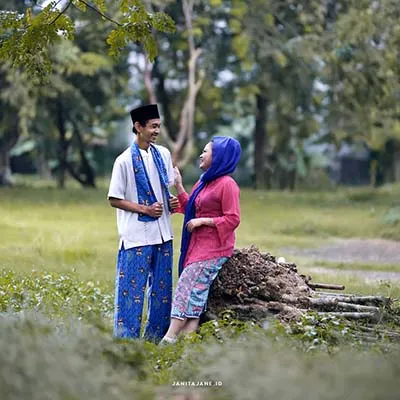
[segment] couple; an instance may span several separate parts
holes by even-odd
[[[184,189],[178,168],[173,169],[170,152],[163,146],[155,145],[160,129],[160,118],[157,105],[151,104],[134,109],[130,113],[136,138],[130,147],[117,158],[114,165],[108,195],[109,203],[117,209],[117,223],[120,240],[117,264],[114,324],[114,336],[122,338],[140,338],[144,295],[147,283],[148,312],[147,323],[144,334],[145,338],[156,341],[174,342],[180,332],[193,332],[198,328],[199,318],[205,307],[210,287],[222,265],[232,255],[235,239],[234,231],[240,223],[239,189],[234,180],[227,175],[234,171],[239,160],[241,151],[240,145],[234,138],[216,136],[205,147],[200,157],[200,168],[204,171],[189,196]],[[181,251],[179,263],[179,278],[171,307],[172,289],[172,231],[170,215],[175,212],[185,213],[182,235]],[[168,190],[174,183],[179,197],[172,196]]]

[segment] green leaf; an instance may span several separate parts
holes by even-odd
[[[87,7],[85,3],[84,3],[79,0],[73,0],[73,5],[80,10],[84,12],[88,11],[87,10]]]
[[[274,18],[273,14],[269,13],[267,13],[264,18],[265,24],[268,26],[272,26],[270,27],[274,26],[275,22],[275,18]]]
[[[250,45],[250,38],[246,33],[242,32],[242,33],[234,37],[232,43],[234,49],[239,58],[243,60],[247,58],[246,57],[248,53]]]
[[[223,4],[222,0],[210,0],[210,4],[211,6],[216,8],[217,7],[223,6],[221,5]]]
[[[105,14],[107,10],[107,8],[105,0],[93,0],[94,3],[101,13]]]
[[[283,68],[287,66],[288,64],[288,60],[286,56],[281,52],[279,51],[275,51],[273,55],[273,57],[275,61],[279,66]]]

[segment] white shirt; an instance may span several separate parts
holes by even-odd
[[[138,213],[126,211],[117,208],[117,223],[120,240],[120,248],[123,242],[125,249],[141,246],[159,244],[173,239],[170,213],[168,209],[168,203],[163,193],[157,168],[155,164],[150,149],[148,152],[140,149],[141,155],[153,190],[158,202],[163,203],[163,212],[161,217],[154,221],[144,222],[138,220]],[[136,182],[132,162],[131,149],[129,148],[117,157],[114,164],[109,188],[108,197],[132,201],[138,204],[138,198]],[[163,159],[167,172],[169,185],[172,186],[174,182],[174,176],[171,156],[169,150],[162,146],[156,145]]]

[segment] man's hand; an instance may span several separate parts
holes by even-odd
[[[172,195],[171,195],[169,200],[170,204],[171,210],[174,211],[179,207],[179,201],[177,197]]]
[[[163,204],[158,202],[156,202],[151,205],[152,206],[147,206],[146,209],[146,214],[150,216],[150,217],[157,218],[161,216],[163,212]]]

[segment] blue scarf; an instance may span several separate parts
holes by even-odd
[[[135,174],[135,178],[138,196],[138,204],[149,206],[158,201],[157,200],[152,187],[138,146],[134,141],[131,147],[131,151],[133,170]],[[167,171],[161,155],[158,149],[154,146],[150,144],[150,150],[159,175],[162,189],[167,200],[169,209],[171,212],[169,201],[170,196]],[[144,222],[154,221],[159,218],[152,217],[147,215],[139,214],[138,220]]]
[[[235,170],[240,158],[241,150],[240,144],[237,140],[230,137],[216,136],[212,140],[212,163],[208,170],[201,175],[200,178],[199,184],[190,196],[186,207],[182,232],[182,237],[179,264],[178,273],[181,274],[183,270],[183,265],[190,242],[191,234],[186,228],[186,224],[192,219],[195,218],[195,200],[198,195],[205,186],[208,183],[218,178],[231,173]]]

